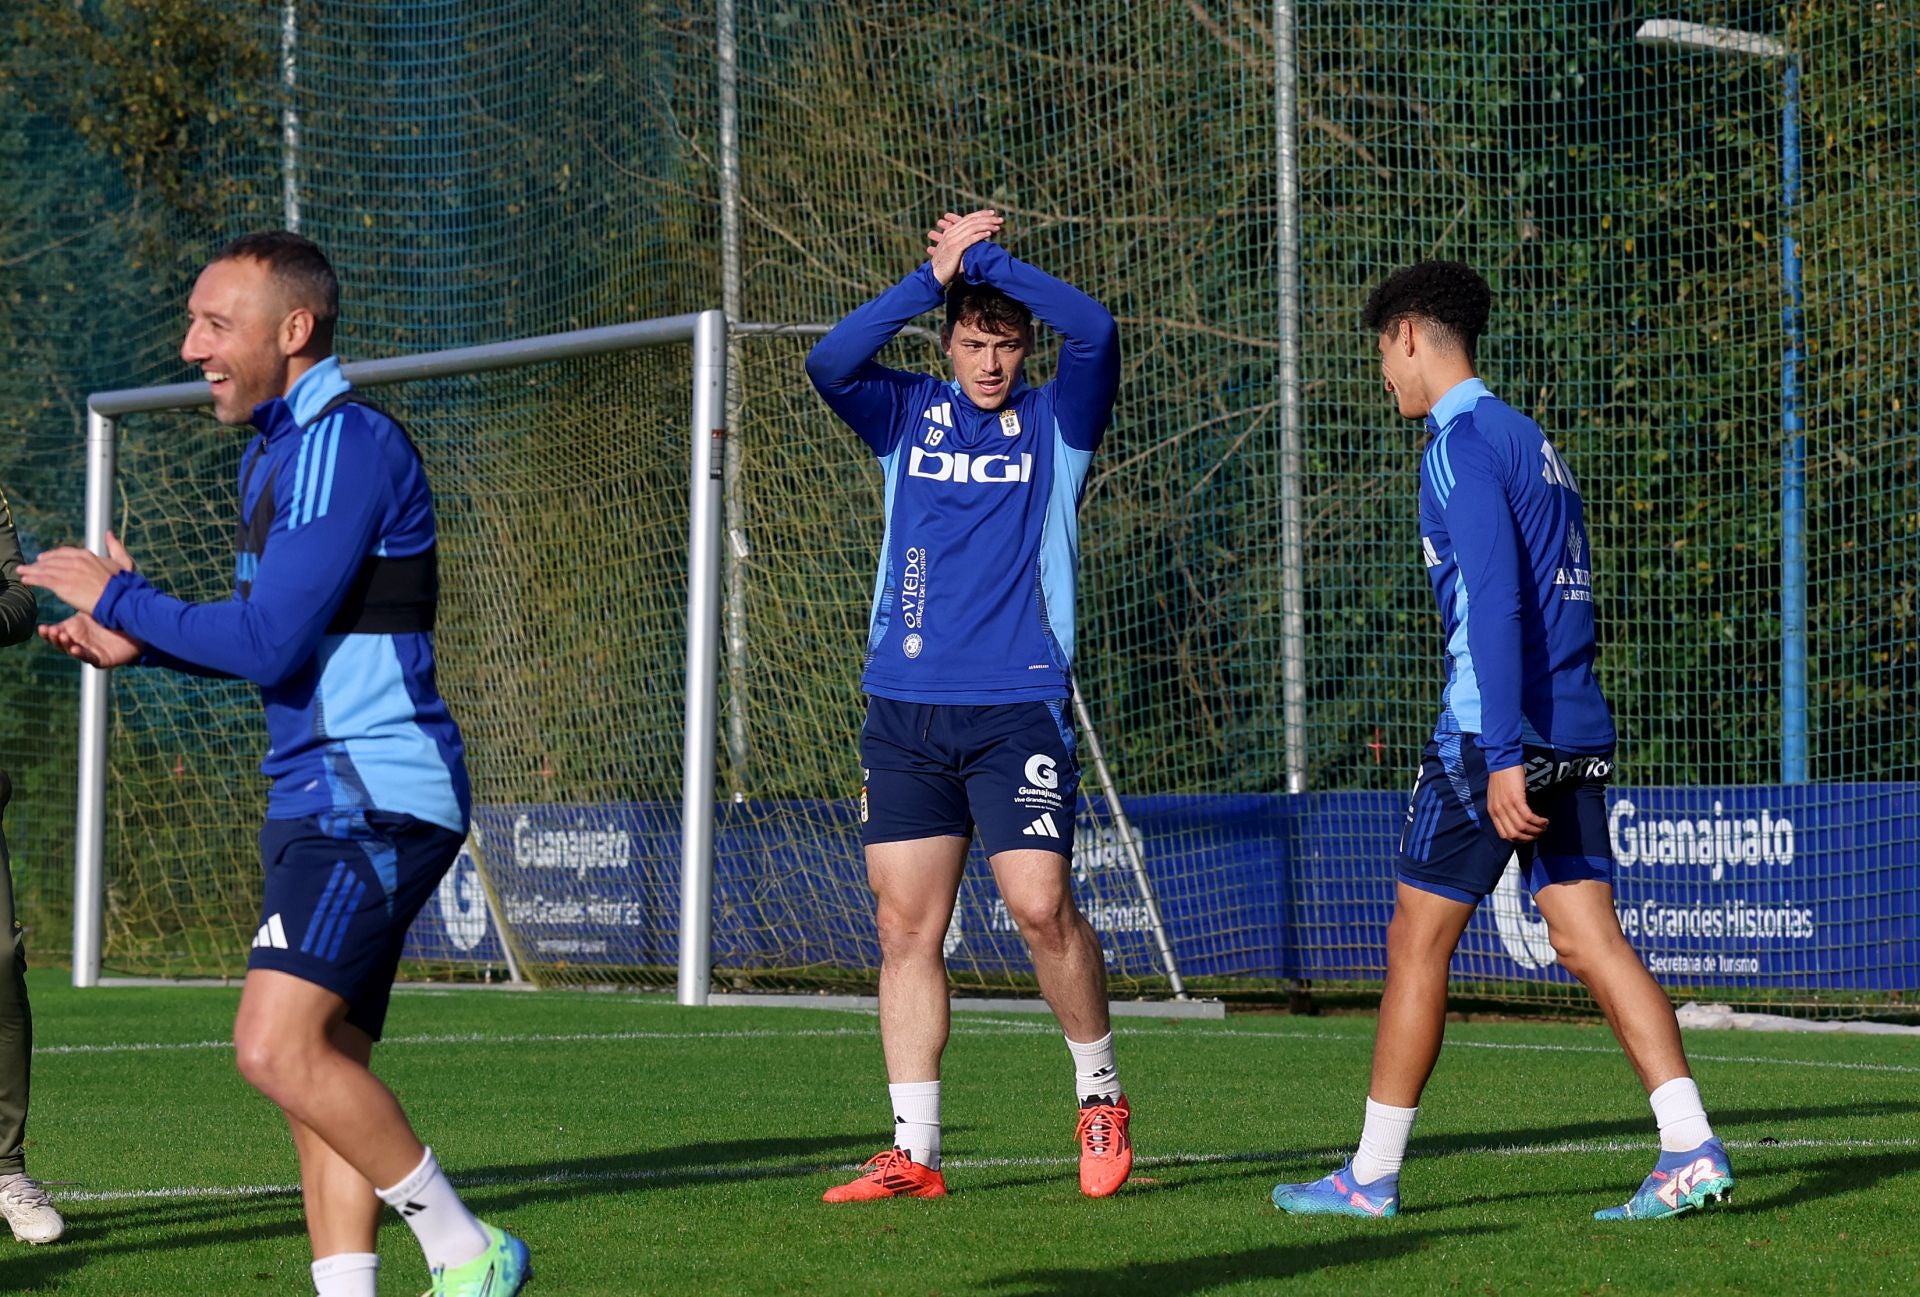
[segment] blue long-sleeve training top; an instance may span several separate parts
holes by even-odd
[[[1109,311],[1081,291],[1013,257],[995,243],[982,241],[964,252],[961,271],[969,282],[988,284],[1023,304],[1063,339],[1055,377],[1039,389],[1020,381],[997,411],[983,411],[951,380],[886,368],[875,360],[881,348],[913,318],[942,306],[945,292],[927,263],[844,319],[812,349],[807,373],[826,402],[868,445],[884,470],[884,531],[873,595],[862,688],[869,694],[905,701],[965,705],[1066,698],[1070,693],[1079,546],[1077,512],[1092,457],[1108,427],[1120,377],[1117,327]]]
[[[291,819],[357,809],[399,812],[463,833],[468,826],[470,795],[461,734],[436,686],[431,624],[437,594],[436,529],[430,488],[417,452],[401,427],[379,410],[341,399],[352,390],[331,357],[302,375],[288,394],[256,406],[251,420],[258,433],[242,455],[234,596],[225,602],[194,604],[163,593],[136,572],[115,574],[93,611],[96,620],[147,645],[141,663],[253,681],[261,687],[271,744],[260,768],[272,780],[268,818]]]
[[[1490,771],[1521,765],[1523,742],[1579,753],[1608,752],[1616,740],[1610,711],[1592,671],[1596,652],[1591,587],[1592,561],[1582,502],[1574,477],[1537,424],[1498,399],[1475,377],[1455,385],[1435,404],[1426,424],[1432,435],[1419,472],[1422,555],[1443,618],[1449,673],[1435,737],[1475,734]]]

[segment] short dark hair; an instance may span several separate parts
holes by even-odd
[[[243,259],[261,262],[295,305],[307,308],[314,316],[318,338],[322,344],[330,343],[339,312],[339,286],[332,266],[316,244],[300,235],[283,229],[246,234],[230,241],[218,250],[210,263]]]
[[[1362,326],[1376,336],[1395,328],[1402,319],[1416,318],[1436,327],[1461,347],[1471,361],[1488,319],[1492,294],[1480,275],[1461,261],[1422,261],[1395,272],[1372,291],[1361,314]]]
[[[1031,330],[1032,314],[1028,308],[999,290],[988,285],[968,282],[957,276],[946,293],[946,317],[941,336],[943,345],[950,341],[954,329],[964,322],[988,332],[1016,336]]]

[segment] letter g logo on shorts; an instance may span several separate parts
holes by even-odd
[[[1025,767],[1025,777],[1030,784],[1040,788],[1051,790],[1058,788],[1058,775],[1054,760],[1045,754],[1036,754],[1028,758]]]

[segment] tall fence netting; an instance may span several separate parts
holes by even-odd
[[[1472,261],[1496,294],[1482,366],[1493,389],[1543,424],[1581,484],[1590,519],[1604,682],[1623,737],[1611,821],[1628,932],[1675,992],[1806,1005],[1881,1003],[1914,986],[1917,872],[1914,575],[1920,539],[1912,370],[1897,349],[1920,296],[1920,164],[1902,142],[1920,127],[1920,34],[1894,11],[1834,2],[1682,4],[1670,17],[1768,34],[1779,57],[1640,44],[1616,5],[1337,1],[1291,7],[1298,82],[1305,724],[1305,794],[1289,797],[1281,696],[1283,547],[1275,7],[1227,3],[1030,5],[975,13],[890,2],[804,6],[747,0],[738,5],[740,318],[803,325],[832,321],[912,268],[939,211],[998,206],[1014,252],[1090,290],[1123,324],[1122,400],[1084,504],[1080,683],[1184,971],[1204,989],[1378,982],[1403,796],[1437,708],[1442,652],[1414,526],[1418,431],[1392,415],[1355,316],[1373,282],[1422,255]],[[45,3],[56,36],[3,54],[0,166],[62,185],[0,184],[2,480],[31,550],[78,533],[78,420],[86,391],[177,379],[178,301],[205,251],[226,235],[284,220],[290,168],[302,226],[341,266],[349,356],[423,350],[716,306],[723,286],[717,24],[707,5],[557,3],[261,5],[236,18],[183,1],[101,15]],[[564,813],[626,803],[635,852],[678,849],[679,639],[684,634],[686,373],[663,353],[413,393],[446,527],[500,586],[489,601],[450,596],[441,643],[448,695],[473,730],[482,802],[502,809],[475,856],[501,887],[509,852],[565,857]],[[880,523],[876,470],[806,387],[799,333],[735,337],[721,709],[717,972],[723,981],[863,980],[875,955],[854,826],[859,657]],[[251,911],[258,722],[245,692],[142,676],[118,686],[108,963],[124,970],[236,969]],[[58,952],[70,914],[73,683],[66,663],[16,649],[6,684],[15,873],[40,953]],[[134,552],[178,590],[218,591],[235,443],[184,417],[129,419],[122,480]],[[1783,772],[1783,233],[1802,248],[1808,665],[1806,782]],[[1090,779],[1076,884],[1102,918],[1122,989],[1160,984],[1125,832]],[[1476,919],[1455,972],[1494,995],[1567,999],[1529,901],[1509,887]],[[617,964],[530,925],[519,949],[543,980],[666,979],[672,953],[654,929]],[[956,979],[985,986],[1020,980],[979,860],[948,943]],[[672,925],[671,877],[646,874],[647,925]],[[939,353],[917,334],[892,344],[890,363],[937,367]],[[553,894],[591,902],[595,875],[551,869]],[[1782,193],[1790,120],[1804,188]]]

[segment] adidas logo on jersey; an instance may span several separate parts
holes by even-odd
[[[1024,829],[1022,835],[1048,837],[1057,839],[1061,836],[1051,812],[1047,812]]]
[[[262,924],[251,944],[252,948],[288,949],[289,945],[280,913],[275,912]]]
[[[955,427],[950,402],[940,402],[923,411],[923,418],[928,424],[923,433],[926,444],[930,447],[938,446],[944,437],[944,432]]]

